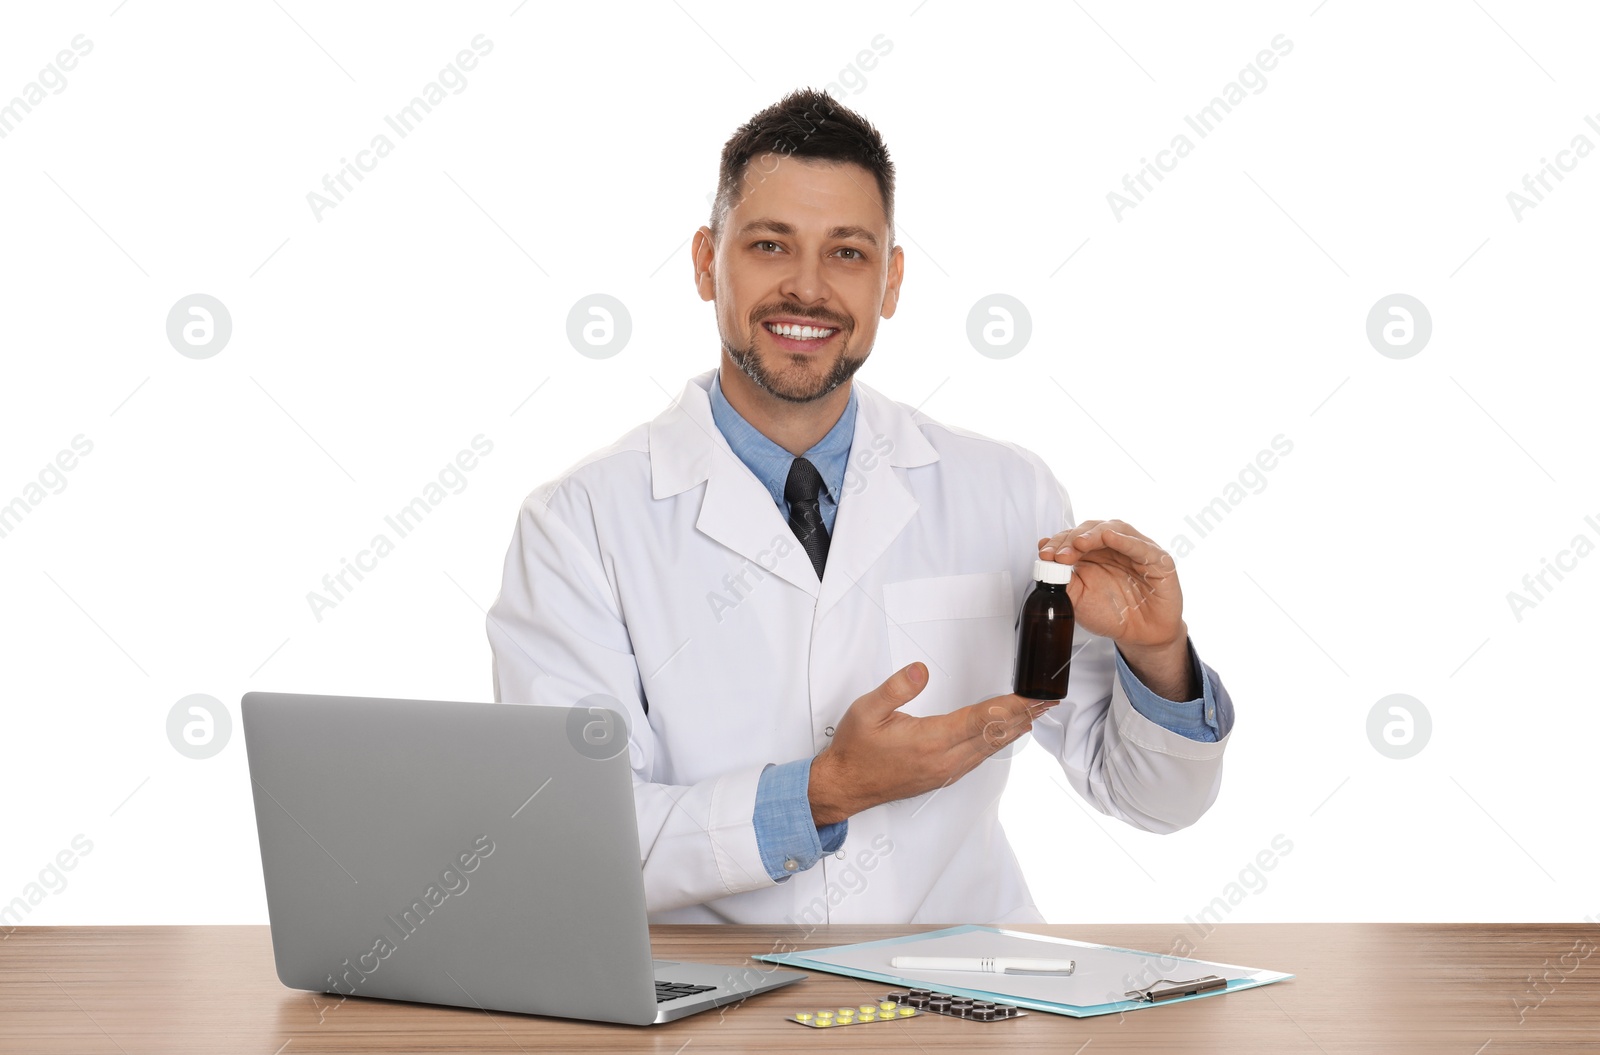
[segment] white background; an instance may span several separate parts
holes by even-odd
[[[1089,813],[1039,750],[1025,754],[1002,811],[1041,908],[1052,921],[1178,921],[1208,905],[1281,833],[1293,846],[1231,908],[1230,920],[1577,920],[1600,912],[1600,862],[1591,839],[1600,556],[1586,557],[1518,620],[1506,596],[1600,517],[1592,462],[1598,157],[1587,157],[1520,219],[1506,196],[1600,117],[1595,13],[1584,5],[1451,2],[1197,5],[857,3],[790,8],[696,0],[628,4],[346,5],[105,2],[19,6],[0,32],[0,101],[20,91],[79,33],[94,47],[0,142],[1,503],[15,499],[79,433],[94,450],[0,542],[5,687],[0,724],[0,905],[19,895],[78,833],[94,844],[28,924],[266,922],[237,700],[253,689],[481,700],[492,697],[484,624],[520,500],[537,485],[657,412],[718,354],[711,310],[693,292],[686,239],[706,218],[721,143],[749,115],[797,85],[827,86],[881,127],[899,169],[898,229],[909,260],[902,304],[858,378],[938,419],[1038,450],[1070,489],[1078,518],[1121,517],[1167,546],[1183,533],[1195,547],[1179,564],[1194,642],[1229,687],[1239,710],[1221,798],[1196,827],[1160,838]],[[319,622],[305,599],[480,432],[495,445],[466,483]],[[214,695],[234,712],[233,740],[209,760],[184,758],[167,740],[167,712],[191,693]],[[181,357],[165,336],[168,310],[193,292],[217,296],[232,314],[232,339],[212,359]],[[622,353],[597,361],[567,342],[568,309],[596,291],[624,301],[634,329]],[[1426,304],[1434,332],[1420,355],[1389,359],[1366,339],[1368,309],[1397,291]],[[1032,338],[1010,359],[980,356],[965,335],[971,306],[1000,291],[1028,305]],[[1368,739],[1368,711],[1391,693],[1415,696],[1432,716],[1432,739],[1411,759],[1385,758]],[[494,50],[402,141],[384,124],[480,33]],[[1294,448],[1203,540],[1185,525],[1281,432]],[[1204,140],[1184,125],[1281,33],[1293,48]],[[306,194],[386,130],[395,147],[337,206],[315,217]],[[1183,131],[1195,149],[1119,219],[1106,195]],[[880,34],[892,47],[851,70]]]

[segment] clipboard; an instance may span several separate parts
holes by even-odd
[[[754,960],[878,981],[905,988],[922,987],[976,999],[1001,1001],[1031,1010],[1076,1017],[1091,1017],[1210,997],[1294,978],[1293,974],[1096,944],[980,925],[963,925],[913,935],[812,950],[754,955]],[[889,966],[891,957],[905,953],[933,956],[979,957],[996,956],[1055,956],[1075,959],[1078,967],[1071,975],[997,974],[950,971],[907,971]]]

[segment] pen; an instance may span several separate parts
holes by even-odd
[[[1072,974],[1075,969],[1075,960],[1066,959],[1013,957],[990,957],[978,958],[897,956],[891,959],[891,966],[899,969],[961,971],[977,973],[1004,973],[1011,971],[1047,972],[1061,974]]]

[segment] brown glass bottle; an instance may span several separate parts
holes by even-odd
[[[1041,700],[1061,700],[1067,695],[1074,630],[1074,616],[1066,585],[1070,581],[1071,566],[1054,561],[1036,560],[1034,568],[1035,585],[1025,599],[1017,620],[1017,649],[1012,690],[1016,695]]]

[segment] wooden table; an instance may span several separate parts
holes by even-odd
[[[782,1019],[797,1010],[859,1003],[888,989],[883,985],[814,972],[806,982],[660,1027],[634,1028],[354,998],[344,1001],[283,988],[275,977],[267,928],[259,926],[18,928],[0,939],[0,1053],[259,1053],[475,1051],[524,1052],[703,1052],[1020,1051],[1096,1055],[1112,1052],[1316,1053],[1435,1052],[1463,1055],[1600,1050],[1600,927],[1578,924],[1223,924],[1204,938],[1188,925],[1081,925],[1017,928],[1118,946],[1168,953],[1180,937],[1192,943],[1195,957],[1295,973],[1296,979],[1234,994],[1081,1021],[1043,1013],[993,1025],[928,1016],[897,1023],[816,1032]],[[933,927],[662,926],[651,929],[658,957],[738,965],[781,940],[806,948],[869,940]]]

